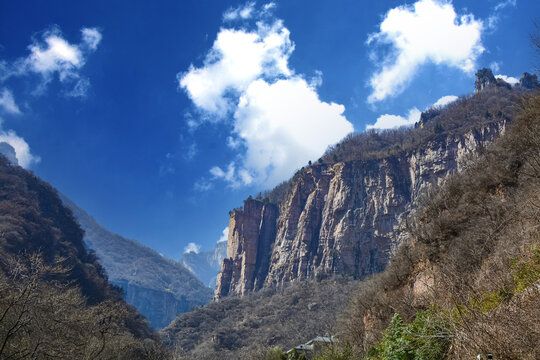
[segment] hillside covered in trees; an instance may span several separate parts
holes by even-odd
[[[385,271],[361,283],[340,322],[342,339],[349,342],[360,354],[370,359],[386,359],[390,355],[405,359],[430,359],[434,358],[469,359],[479,354],[493,353],[497,359],[536,359],[540,357],[538,343],[540,339],[540,181],[540,95],[536,94],[523,99],[518,116],[505,135],[489,147],[462,172],[450,177],[443,187],[434,189],[426,195],[422,205],[410,220],[411,241],[401,247]]]
[[[15,165],[11,165],[4,157],[0,157],[0,359],[39,359],[60,358],[67,359],[104,358],[133,359],[158,358],[165,355],[159,341],[146,321],[134,308],[123,301],[121,290],[109,284],[104,269],[98,262],[94,253],[87,250],[83,242],[83,233],[69,209],[63,206],[55,189],[29,172]]]

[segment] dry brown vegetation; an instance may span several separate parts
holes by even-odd
[[[489,124],[509,122],[514,118],[518,99],[524,94],[524,90],[519,87],[510,88],[504,87],[493,87],[476,94],[463,96],[443,109],[439,108],[429,109],[422,114],[422,121],[413,128],[407,127],[389,130],[379,131],[372,130],[359,133],[353,133],[347,136],[337,144],[329,147],[323,156],[311,166],[332,165],[338,162],[343,162],[386,158],[393,155],[405,154],[422,148],[434,141],[443,141],[448,137],[461,136],[474,129],[479,129]],[[265,198],[272,203],[279,204],[285,197],[300,174],[303,168],[291,179],[280,184],[270,191],[259,193],[257,198],[261,199]]]
[[[167,344],[172,345],[181,359],[260,359],[268,349],[277,346],[287,349],[304,342],[315,336],[331,335],[335,332],[336,316],[344,307],[356,283],[339,278],[320,281],[308,281],[293,283],[284,288],[260,291],[241,298],[231,297],[212,303],[180,316],[167,328],[162,331],[162,337]]]
[[[165,359],[168,353],[160,344],[158,340],[151,337],[137,338],[130,329],[133,325],[133,314],[125,304],[111,299],[92,306],[87,306],[87,299],[81,295],[80,289],[72,283],[54,279],[63,277],[71,270],[62,265],[62,260],[49,266],[40,255],[13,256],[4,254],[1,264],[9,269],[6,273],[0,272],[0,346],[0,359],[48,359],[52,358],[69,359]]]
[[[409,322],[413,320],[418,311],[435,306],[439,315],[445,320],[445,340],[449,344],[447,356],[453,359],[470,359],[481,353],[493,353],[497,359],[540,359],[540,240],[540,95],[525,97],[521,105],[522,109],[507,134],[491,145],[479,159],[471,163],[465,171],[448,179],[444,187],[432,190],[425,198],[422,209],[410,221],[411,243],[402,247],[384,272],[373,277],[361,284],[341,322],[341,335],[356,345],[360,352],[366,353],[376,345],[394,314],[398,313]]]
[[[120,290],[108,284],[106,274],[93,253],[87,251],[82,240],[83,232],[75,221],[70,210],[64,207],[53,188],[22,168],[10,165],[4,158],[0,156],[0,359],[161,359],[168,355],[145,319],[138,314],[135,309],[124,302]]]

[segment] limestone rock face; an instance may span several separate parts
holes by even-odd
[[[269,261],[268,255],[275,238],[276,224],[278,209],[274,204],[266,203],[252,199],[244,200],[244,209],[236,209],[231,212],[229,223],[229,231],[227,247],[227,258],[223,259],[222,267],[217,279],[215,297],[217,299],[230,294],[242,295],[249,291],[258,289],[262,287],[268,269]]]
[[[484,90],[489,87],[495,85],[497,81],[493,74],[491,70],[487,68],[483,68],[483,69],[478,70],[476,74],[475,91],[477,93]]]
[[[245,201],[243,210],[234,210],[230,216],[227,258],[223,262],[215,292],[215,300],[230,294],[242,295],[247,292],[266,287],[279,286],[286,282],[338,274],[359,278],[384,269],[392,252],[402,241],[406,240],[405,221],[423,191],[430,186],[442,183],[445,177],[461,168],[464,160],[480,146],[491,141],[504,130],[504,123],[487,125],[479,130],[472,130],[464,135],[449,135],[432,142],[418,150],[377,159],[338,163],[333,165],[319,164],[307,167],[299,174],[278,210],[276,206],[251,199]]]

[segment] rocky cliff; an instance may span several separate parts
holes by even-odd
[[[524,84],[513,87],[494,77],[490,69],[482,69],[477,73],[476,94],[461,99],[443,109],[430,109],[424,114],[421,126],[380,135],[376,133],[356,135],[338,145],[315,164],[301,169],[286,185],[286,193],[277,201],[247,199],[242,208],[232,210],[230,218],[227,257],[223,261],[217,281],[214,298],[218,300],[226,295],[242,295],[250,291],[281,285],[286,282],[310,278],[320,278],[337,274],[354,278],[361,278],[384,269],[392,253],[405,238],[406,220],[412,209],[421,201],[423,192],[434,184],[439,186],[449,174],[461,170],[469,158],[503,132],[508,121],[512,119],[518,97],[528,88],[536,88],[538,80],[524,74]]]
[[[439,184],[449,174],[460,169],[464,160],[479,147],[493,140],[504,128],[504,122],[491,124],[471,131],[464,135],[443,137],[416,151],[393,155],[380,159],[339,162],[333,165],[321,164],[311,166],[302,171],[278,209],[276,205],[253,199],[245,200],[243,209],[235,209],[230,216],[227,257],[223,262],[215,292],[215,299],[231,294],[242,295],[249,291],[273,286],[300,279],[325,277],[329,275],[338,274],[359,278],[383,270],[392,251],[403,239],[407,216],[425,188],[433,184]]]

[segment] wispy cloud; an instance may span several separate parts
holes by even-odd
[[[505,0],[507,1],[502,1],[497,4],[493,9],[492,14],[488,17],[487,22],[487,27],[492,30],[496,29],[502,15],[503,16],[504,15],[504,11],[509,7],[515,7],[517,2],[516,0]]]
[[[0,109],[9,114],[13,114],[17,115],[22,113],[21,112],[19,108],[15,102],[12,92],[8,89],[4,87],[0,93]]]
[[[71,90],[65,92],[67,96],[76,97],[81,97],[85,96],[90,84],[89,80],[80,74],[80,69],[85,65],[87,55],[96,50],[102,38],[100,31],[95,28],[85,28],[81,29],[81,42],[78,44],[73,44],[64,39],[63,35],[58,27],[52,27],[51,29],[44,31],[40,40],[35,39],[28,47],[30,53],[25,57],[20,58],[11,64],[4,62],[4,73],[3,80],[10,77],[25,76],[36,74],[41,77],[41,83],[37,88],[44,92],[48,83],[57,75],[60,82],[72,86]]]
[[[245,4],[236,8],[231,8],[223,14],[223,21],[245,20],[250,18],[254,15],[255,9],[255,2],[249,2]]]
[[[374,103],[399,94],[403,91],[414,77],[420,66],[428,62],[439,65],[444,65],[456,68],[466,72],[471,72],[475,69],[477,57],[484,51],[481,41],[483,26],[482,20],[476,20],[472,14],[457,15],[451,3],[437,0],[420,0],[410,6],[404,5],[391,9],[385,16],[379,27],[379,32],[370,35],[366,44],[376,46],[376,50],[372,55],[372,59],[380,63],[379,69],[370,79],[369,83],[373,90],[368,99],[368,103]],[[388,49],[389,44],[391,51],[380,54],[383,49]]]
[[[200,121],[232,121],[232,132],[227,138],[227,146],[239,151],[238,156],[225,167],[215,166],[210,171],[212,177],[199,184],[198,189],[209,188],[208,182],[219,179],[234,187],[253,184],[268,186],[274,185],[285,179],[309,160],[318,158],[330,144],[335,143],[353,130],[353,126],[343,115],[345,108],[341,105],[320,100],[317,90],[322,81],[322,73],[316,73],[316,79],[309,81],[289,67],[289,59],[294,50],[294,44],[290,39],[290,33],[281,20],[270,18],[267,13],[276,5],[270,3],[257,10],[251,2],[242,8],[250,9],[252,16],[260,16],[255,27],[244,26],[240,29],[222,28],[218,34],[212,48],[207,54],[201,67],[192,66],[185,72],[177,74],[179,85],[203,114]],[[260,18],[264,12],[264,19]]]

